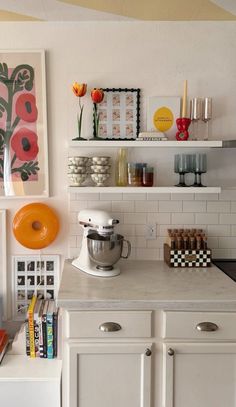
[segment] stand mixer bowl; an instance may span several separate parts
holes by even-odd
[[[113,269],[113,265],[118,262],[119,258],[128,258],[131,252],[131,245],[129,241],[125,240],[123,236],[119,234],[103,235],[96,233],[92,233],[87,236],[87,245],[90,259],[97,264],[97,269],[104,270],[108,271]],[[122,255],[124,241],[127,243],[127,255],[125,256]]]

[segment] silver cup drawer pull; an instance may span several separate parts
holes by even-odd
[[[115,332],[121,330],[122,328],[120,324],[113,322],[105,322],[103,323],[99,326],[99,330],[103,332]]]
[[[201,332],[213,332],[218,330],[219,329],[218,325],[214,324],[216,323],[208,322],[201,322],[196,325],[196,329]]]

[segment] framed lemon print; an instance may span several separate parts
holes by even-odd
[[[180,115],[180,97],[162,97],[154,96],[149,98],[148,103],[147,128],[148,131],[155,131],[163,133],[170,139],[175,139],[175,135],[177,130],[176,124],[176,120]]]

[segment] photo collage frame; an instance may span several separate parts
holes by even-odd
[[[43,299],[54,299],[57,297],[59,276],[59,265],[60,267],[59,255],[45,255],[43,256],[13,256],[13,281],[14,285],[13,290],[13,316],[15,320],[24,319],[26,314],[27,308],[31,300],[34,293],[36,292],[38,298]]]

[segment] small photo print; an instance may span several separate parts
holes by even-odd
[[[99,118],[100,122],[107,121],[107,110],[103,109],[99,109]]]
[[[42,273],[45,269],[45,266],[44,261],[37,261],[36,269],[38,273],[40,270]]]
[[[107,136],[107,125],[105,124],[99,124],[99,135],[102,136]]]
[[[37,290],[37,298],[40,299],[44,299],[44,290]]]
[[[131,109],[127,109],[126,112],[126,121],[133,121],[134,116],[133,115],[133,110]]]
[[[27,262],[27,271],[35,271],[35,262],[34,261],[31,261]]]
[[[25,300],[25,291],[23,290],[18,290],[17,293],[17,300],[20,301]]]
[[[126,106],[134,106],[134,98],[132,94],[127,94],[126,97]]]
[[[54,290],[47,290],[46,293],[46,299],[54,299]]]
[[[35,276],[27,276],[27,285],[30,286],[34,286],[35,282]]]
[[[46,277],[46,282],[47,286],[52,285],[53,287],[54,283],[54,276],[50,276],[50,275]]]
[[[113,106],[120,106],[120,94],[115,94],[115,92],[112,96],[112,102]]]
[[[17,279],[17,285],[20,286],[24,286],[25,284],[25,276],[18,276]]]
[[[132,136],[133,134],[133,125],[131,124],[127,124],[126,127],[126,136]]]
[[[17,313],[21,315],[25,315],[28,307],[29,306],[23,303],[19,303],[18,305],[17,303]]]
[[[25,262],[23,261],[18,261],[17,264],[17,271],[20,272],[24,272],[25,270]]]
[[[45,282],[44,277],[45,276],[37,276],[37,285],[39,285],[43,286],[44,284],[44,280]]]
[[[54,261],[46,261],[46,270],[49,271],[54,271]]]
[[[34,290],[29,290],[27,293],[27,299],[30,300],[31,300],[34,294]]]
[[[115,121],[120,121],[120,109],[113,109],[112,114],[112,120]]]
[[[113,136],[118,137],[120,136],[120,125],[118,124],[113,124],[112,128]]]

